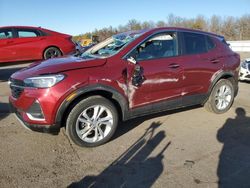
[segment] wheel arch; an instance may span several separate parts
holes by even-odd
[[[238,91],[238,80],[235,79],[235,75],[231,72],[222,72],[220,73],[212,80],[208,90],[208,94],[206,99],[203,104],[205,104],[209,97],[214,87],[219,80],[223,79],[227,79],[231,81],[235,90],[235,96],[237,95]]]
[[[122,120],[126,119],[126,114],[128,110],[128,103],[126,99],[123,95],[113,88],[112,87],[98,84],[99,85],[89,86],[77,89],[67,96],[61,104],[57,111],[55,119],[55,124],[60,125],[61,125],[61,127],[65,126],[65,123],[68,115],[71,110],[78,102],[87,97],[96,95],[101,96],[111,101],[115,106],[117,110],[119,115],[119,119]]]

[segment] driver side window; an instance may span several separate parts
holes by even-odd
[[[177,56],[177,37],[175,32],[169,32],[167,33],[163,33],[155,35],[144,42],[136,48],[134,53],[133,53],[136,60],[139,61],[145,60],[162,58],[169,57]]]

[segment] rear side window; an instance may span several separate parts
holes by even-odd
[[[184,32],[183,34],[185,45],[185,50],[186,54],[197,54],[207,52],[206,37],[206,36],[201,34],[193,33]]]
[[[32,30],[18,30],[17,33],[19,38],[32,37],[36,37],[40,36],[40,33],[38,31]]]
[[[13,38],[13,35],[11,30],[6,29],[4,30],[0,30],[0,39],[4,39]]]
[[[207,42],[207,47],[208,51],[214,48],[215,48],[215,44],[212,39],[208,36],[206,36]]]

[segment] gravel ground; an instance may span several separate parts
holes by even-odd
[[[225,114],[217,115],[207,112],[203,107],[198,107],[168,112],[124,122],[119,127],[113,139],[106,144],[96,148],[81,148],[71,143],[65,134],[64,128],[57,136],[32,132],[23,128],[13,115],[8,113],[8,102],[7,97],[10,91],[7,84],[8,76],[17,68],[12,66],[7,68],[0,68],[0,152],[0,187],[78,187],[250,187],[250,87],[250,83],[240,83],[239,93],[231,110]]]

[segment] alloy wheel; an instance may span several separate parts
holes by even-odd
[[[222,110],[226,109],[230,103],[232,99],[232,93],[231,88],[227,85],[222,85],[217,91],[215,97],[215,102],[217,109]]]
[[[113,124],[113,117],[111,111],[106,107],[102,105],[95,105],[89,107],[82,112],[77,119],[76,124],[76,132],[79,138],[85,142],[92,143],[98,142],[99,141],[105,138],[110,132],[112,128]]]

